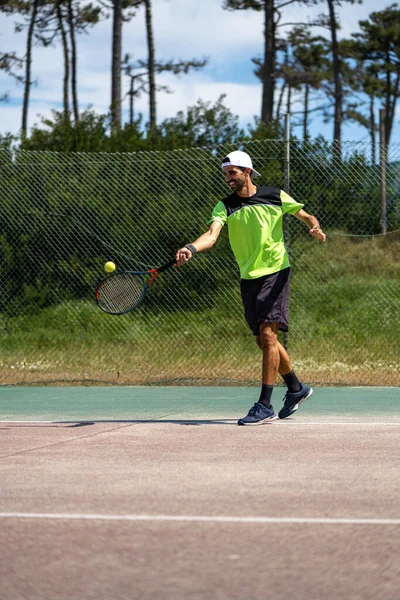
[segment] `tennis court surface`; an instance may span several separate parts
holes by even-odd
[[[400,388],[319,388],[292,418],[257,427],[239,427],[235,424],[257,398],[258,388],[210,387],[1,387],[0,392],[0,576],[2,600],[187,600],[286,600],[291,599],[400,600]],[[284,389],[276,388],[273,399],[274,409],[280,409]]]

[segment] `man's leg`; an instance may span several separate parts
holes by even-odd
[[[279,366],[279,373],[284,380],[289,392],[297,392],[301,390],[301,383],[298,379],[292,367],[291,361],[289,356],[286,350],[278,340],[279,354],[280,359]]]
[[[271,404],[271,399],[273,388],[277,378],[280,361],[280,355],[277,336],[279,325],[276,323],[261,323],[260,328],[260,333],[256,339],[258,345],[262,351],[263,355],[262,360],[262,386],[259,400],[250,410],[248,415],[238,421],[238,425],[255,425],[274,421],[278,418]]]
[[[312,396],[313,390],[305,384],[301,383],[293,370],[289,355],[283,346],[278,341],[279,355],[280,359],[279,366],[279,372],[286,384],[288,389],[284,399],[284,405],[279,414],[279,419],[283,419],[294,413],[302,402]]]
[[[292,371],[292,366],[290,358],[288,353],[282,344],[278,341],[279,355],[280,360],[279,365],[279,374],[282,376]]]
[[[262,365],[262,381],[264,385],[274,386],[276,381],[280,364],[280,351],[278,339],[278,323],[261,323],[259,339],[261,349],[263,354]]]

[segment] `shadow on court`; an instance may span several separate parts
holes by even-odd
[[[74,428],[78,427],[91,426],[101,423],[133,424],[168,423],[178,425],[192,425],[196,426],[203,425],[219,425],[223,424],[228,425],[237,425],[237,421],[230,421],[222,419],[216,420],[184,420],[152,419],[130,420],[115,420],[102,420],[78,422],[72,421],[66,421],[43,423],[34,422],[20,423],[8,423],[2,428],[8,428],[13,427],[18,428],[37,427],[41,428],[62,427],[70,427]]]
[[[256,400],[256,388],[0,388],[0,525],[2,597],[8,600],[90,600],[273,599],[398,600],[399,592],[400,513],[398,505],[400,410],[400,391],[396,388],[368,388],[318,389],[292,418],[258,427],[237,427],[236,422]],[[284,392],[277,388],[272,403],[279,409]]]

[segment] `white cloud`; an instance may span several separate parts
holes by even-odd
[[[176,56],[181,55],[207,55],[212,56],[214,60],[234,60],[234,56],[239,52],[258,52],[258,47],[262,42],[263,20],[262,12],[248,11],[230,11],[222,10],[222,0],[181,1],[171,0],[159,0],[155,3],[154,26],[159,51],[164,54],[171,53]]]
[[[161,120],[175,114],[180,110],[184,111],[189,106],[193,106],[200,99],[206,102],[214,103],[222,94],[226,94],[225,103],[235,115],[240,115],[241,121],[247,124],[248,122],[253,121],[253,115],[259,114],[260,110],[260,94],[261,86],[255,85],[248,85],[237,83],[224,83],[223,86],[217,82],[212,81],[204,76],[194,76],[179,80],[171,80],[167,83],[174,89],[174,94],[163,94],[158,113]]]
[[[210,66],[203,71],[190,73],[179,78],[164,73],[157,81],[174,89],[174,94],[158,94],[158,121],[170,117],[196,103],[199,98],[213,102],[222,94],[226,94],[226,105],[239,116],[242,126],[253,121],[253,116],[261,113],[261,86],[251,74],[253,68],[251,57],[262,54],[263,42],[263,13],[252,11],[224,11],[220,0],[153,0],[154,37],[158,59],[180,58],[185,59],[206,56],[210,57]],[[111,39],[112,19],[108,18],[78,38],[78,69],[79,103],[81,111],[91,104],[97,112],[107,112],[110,101]],[[39,83],[31,89],[29,120],[30,127],[39,121],[37,114],[49,116],[51,108],[60,108],[62,99],[63,59],[60,47],[44,48],[34,46],[32,75]],[[17,132],[20,126],[23,86],[17,86],[11,78],[0,72],[0,95],[6,91],[10,92],[10,103],[0,105],[0,134],[9,131]],[[144,12],[141,8],[133,20],[123,25],[123,53],[132,54],[134,59],[145,58],[147,54],[145,31]],[[366,0],[362,5],[345,3],[337,10],[342,27],[340,35],[347,36],[356,29],[359,20],[367,17],[375,8],[372,0]],[[25,52],[25,33],[14,34],[13,19],[0,14],[0,51],[14,51],[22,57]],[[310,9],[300,6],[288,8],[282,20],[290,21],[307,20],[308,16],[326,12],[325,2]],[[147,119],[147,98],[143,97],[135,101],[135,111],[143,112]],[[125,77],[124,84],[126,91],[127,81]]]
[[[1,127],[0,134],[10,133],[17,134],[21,128],[22,110],[20,106],[9,105],[5,104],[0,108],[1,116],[0,125]],[[30,105],[29,120],[29,125],[39,124],[42,118],[50,118],[54,107],[53,103],[46,104],[46,102],[33,100]]]
[[[14,133],[18,132],[21,126],[21,121],[22,117],[21,112],[21,108],[18,106],[9,106],[3,104],[0,109],[1,118],[0,123],[1,129],[0,134],[4,134],[8,132]]]
[[[359,31],[359,21],[367,19],[372,12],[379,10],[384,10],[385,6],[390,6],[392,3],[388,1],[377,8],[376,0],[363,0],[361,4],[356,0],[354,4],[347,2],[341,2],[340,7],[336,5],[335,12],[339,26],[338,35],[339,39],[347,38],[351,37],[351,34]],[[328,15],[328,8],[326,2],[322,2],[310,8],[303,5],[297,5],[291,16],[290,12],[285,12],[281,22],[307,22],[321,14]],[[315,31],[329,39],[330,33],[328,29],[324,28],[316,28]]]

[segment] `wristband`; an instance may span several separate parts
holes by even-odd
[[[186,246],[184,247],[188,249],[191,251],[193,257],[196,254],[197,250],[194,245],[189,243],[189,244],[184,245]]]

